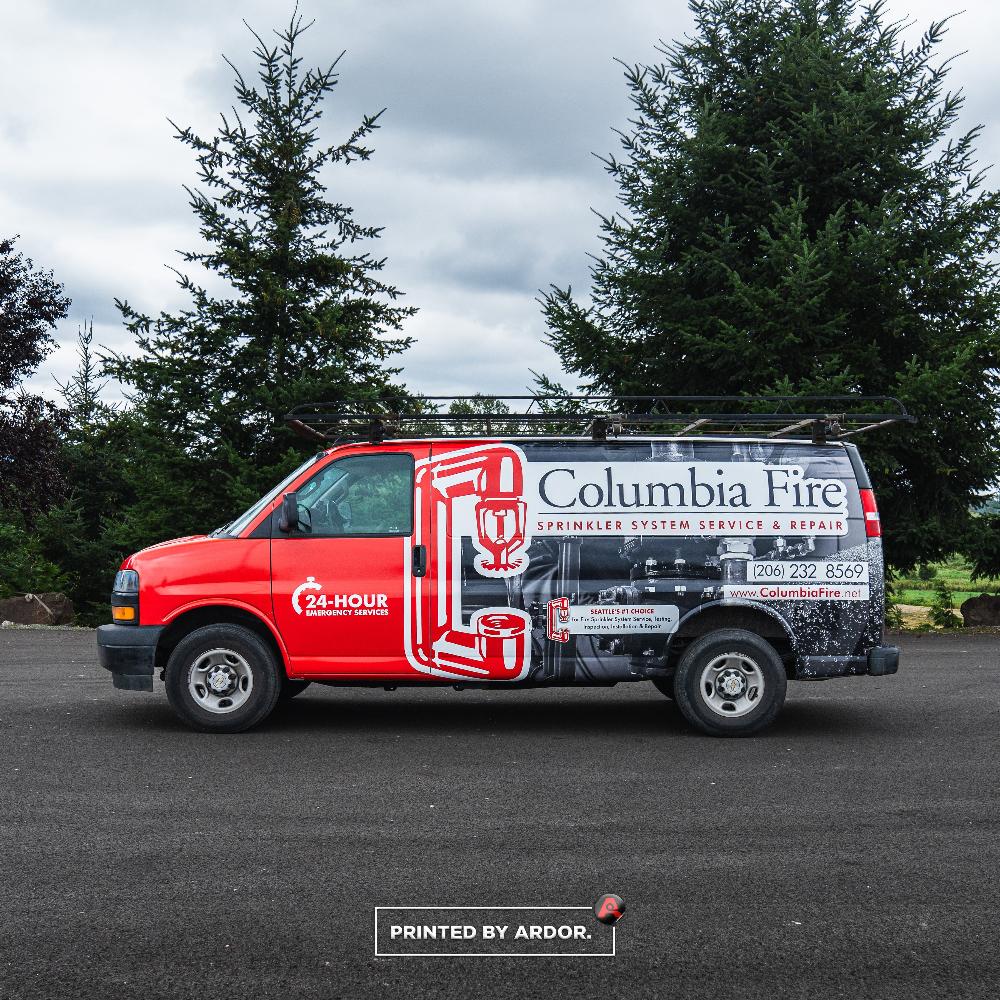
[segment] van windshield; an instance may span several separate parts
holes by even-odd
[[[324,454],[320,453],[313,456],[297,468],[265,495],[251,506],[248,510],[231,522],[211,532],[211,536],[236,536],[243,532],[261,512],[266,507],[302,473],[312,465]]]

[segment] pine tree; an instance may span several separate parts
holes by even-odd
[[[123,556],[145,540],[125,536],[122,513],[137,499],[146,477],[146,455],[136,449],[131,415],[118,406],[105,403],[101,397],[106,384],[99,375],[100,364],[93,347],[93,324],[83,324],[78,331],[78,368],[60,388],[64,402],[62,411],[65,416],[58,455],[59,474],[65,486],[63,496],[55,498],[51,507],[39,515],[33,528],[34,541],[45,558],[59,567],[80,620],[95,623],[106,621],[109,584]]]
[[[934,61],[946,22],[933,23],[914,48],[903,44],[900,25],[888,22],[883,2],[864,9],[852,0],[693,0],[694,35],[661,49],[662,62],[625,68],[635,114],[621,138],[623,152],[604,161],[618,186],[622,210],[601,219],[603,251],[593,264],[591,302],[581,304],[569,289],[553,288],[542,300],[551,342],[566,367],[594,389],[619,394],[863,393],[897,395],[920,420],[917,426],[860,439],[878,490],[889,562],[900,569],[965,550],[980,571],[1000,572],[1000,520],[971,516],[1000,473],[997,406],[1000,299],[998,276],[1000,198],[984,188],[973,150],[980,129],[955,134],[963,98],[944,89],[948,64]]]
[[[308,26],[296,14],[273,46],[254,32],[257,82],[248,81],[232,63],[237,105],[210,139],[177,126],[177,138],[196,153],[199,186],[187,189],[204,247],[181,253],[184,265],[210,272],[228,286],[228,297],[218,297],[189,273],[178,272],[179,283],[192,302],[183,312],[150,318],[123,301],[118,304],[127,327],[137,338],[139,356],[115,355],[107,358],[105,371],[128,386],[140,437],[150,449],[150,481],[139,506],[128,513],[138,533],[155,537],[163,531],[206,530],[235,515],[302,457],[280,419],[292,405],[309,400],[400,394],[391,360],[411,342],[398,333],[413,309],[400,305],[400,291],[380,278],[384,263],[362,247],[380,236],[381,229],[357,222],[349,205],[327,200],[326,170],[369,159],[372,151],[366,144],[382,113],[365,117],[345,141],[329,146],[319,136],[322,103],[338,83],[336,67],[303,70],[298,45]]]

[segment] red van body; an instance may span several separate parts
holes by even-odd
[[[236,521],[208,535],[176,539],[137,552],[122,563],[112,600],[114,623],[98,629],[99,657],[121,689],[152,690],[154,675],[164,678],[173,707],[196,728],[233,732],[261,721],[277,702],[302,690],[306,682],[370,684],[610,684],[625,680],[652,680],[701,729],[719,735],[742,735],[770,722],[781,705],[785,680],[895,673],[899,651],[881,644],[884,618],[880,524],[870,484],[854,445],[770,440],[653,438],[614,442],[474,438],[353,444],[331,448],[314,457]]]

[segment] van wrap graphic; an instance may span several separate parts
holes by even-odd
[[[563,597],[548,601],[547,638],[559,642],[568,642],[570,634],[618,634],[667,633],[675,631],[679,618],[679,609],[674,605],[651,604],[646,606],[614,605],[569,605],[569,598]]]
[[[431,517],[410,542],[429,546],[429,576],[407,579],[405,652],[412,667],[422,673],[459,680],[601,681],[656,676],[669,638],[688,619],[711,609],[744,605],[765,610],[798,653],[850,653],[880,622],[883,596],[881,546],[865,537],[860,500],[848,458],[842,449],[802,443],[704,441],[477,443],[474,447],[445,445],[416,469],[417,510],[426,496]]]
[[[305,582],[298,586],[291,594],[291,605],[296,614],[311,618],[355,616],[360,617],[388,617],[388,595],[384,593],[340,593],[328,594],[323,592],[323,585],[317,582],[316,577],[308,576]]]
[[[530,668],[532,618],[523,608],[513,607],[505,587],[503,603],[475,609],[466,622],[462,610],[463,583],[462,538],[468,538],[474,547],[473,572],[480,577],[503,582],[524,572],[528,565],[527,505],[523,496],[524,455],[516,446],[485,443],[415,463],[415,507],[421,511],[428,500],[433,537],[423,538],[421,526],[412,542],[429,546],[431,573],[425,577],[407,576],[405,650],[409,664],[422,673],[445,678],[479,680],[524,680]],[[433,601],[425,600],[427,584],[432,584]],[[410,539],[404,543],[408,554]]]
[[[529,466],[528,477],[533,530],[538,534],[560,534],[569,531],[585,535],[632,533],[672,535],[705,534],[748,535],[807,532],[812,535],[842,535],[847,533],[847,490],[843,480],[808,478],[799,465],[771,465],[730,462],[640,463],[566,462],[555,465],[542,464]]]
[[[305,592],[310,591],[320,592],[323,586],[316,582],[315,576],[308,576],[305,582],[299,585],[293,592],[291,596],[291,601],[293,609],[297,614],[301,615],[304,610],[300,602]]]

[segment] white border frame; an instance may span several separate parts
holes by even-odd
[[[456,953],[436,952],[425,953],[409,952],[389,953],[378,951],[379,910],[422,911],[436,911],[457,910],[461,911],[536,910],[584,911],[593,912],[593,908],[588,906],[392,906],[374,906],[375,916],[375,957],[483,957],[496,958],[519,957],[554,957],[581,958],[616,957],[616,924],[611,924],[612,936],[612,951],[596,953],[545,953],[537,952],[518,953],[496,952],[483,953],[463,952]]]

